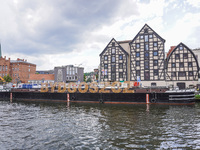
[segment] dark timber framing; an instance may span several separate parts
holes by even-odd
[[[105,49],[104,49],[100,55],[100,81],[126,81],[128,80],[127,73],[127,67],[128,55],[129,55],[120,45],[117,41],[113,38],[108,44]]]
[[[198,62],[194,54],[187,46],[182,43],[181,43],[173,49],[169,55],[166,60],[166,81],[198,81],[199,71],[199,67]]]
[[[130,80],[132,81],[136,81],[138,76],[139,76],[141,81],[164,81],[165,79],[165,55],[164,46],[165,40],[161,37],[152,29],[146,24],[143,27],[135,37],[130,44]]]

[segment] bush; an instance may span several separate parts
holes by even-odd
[[[197,99],[200,99],[200,95],[195,95],[196,100]]]

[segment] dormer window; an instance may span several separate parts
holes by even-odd
[[[148,33],[148,28],[145,28],[144,31],[144,33]]]

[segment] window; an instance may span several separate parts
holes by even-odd
[[[186,75],[186,73],[184,72],[178,72],[179,77],[185,77]]]
[[[171,77],[176,77],[176,72],[171,72]]]
[[[148,28],[145,28],[144,31],[144,33],[148,33]]]
[[[112,48],[112,54],[115,54],[115,48]]]
[[[149,69],[149,62],[147,61],[146,60],[144,65],[145,69]]]
[[[140,76],[140,70],[136,70],[136,76]]]
[[[108,60],[108,56],[106,54],[104,57],[104,60]]]
[[[145,80],[150,80],[150,76],[149,71],[146,71],[144,75],[146,76],[144,76]]]
[[[175,68],[176,66],[176,64],[174,63],[172,63],[172,68]]]
[[[181,50],[183,50],[183,47],[181,46],[178,48]]]
[[[119,55],[119,60],[122,60],[123,59],[123,55]]]
[[[148,40],[148,35],[145,35],[145,42],[149,41]]]
[[[149,36],[149,38],[152,38],[153,37],[151,33]]]
[[[154,60],[153,62],[154,66],[158,66],[158,60]]]
[[[179,54],[175,54],[175,58],[178,59],[180,59],[180,55]]]
[[[184,59],[187,59],[188,58],[188,54],[186,53],[184,53],[183,56]]]
[[[148,51],[149,50],[148,45],[149,44],[145,44],[145,50]]]
[[[104,64],[104,69],[108,69],[108,64]]]
[[[151,87],[152,86],[156,87],[156,83],[151,83]]]
[[[136,66],[140,66],[140,61],[136,61]]]
[[[112,42],[112,46],[114,47],[115,46],[115,42]]]
[[[143,39],[143,35],[142,36],[141,34],[140,39]]]
[[[149,53],[147,52],[145,52],[145,59],[148,59],[149,57]]]
[[[115,56],[112,56],[112,62],[115,62]]]
[[[180,68],[183,68],[184,67],[184,63],[182,62],[180,62],[179,65]]]
[[[2,67],[0,64],[0,72],[2,68]]]
[[[119,65],[119,69],[123,69],[123,64],[121,62]]]
[[[153,54],[154,56],[158,56],[158,51],[154,51]]]
[[[119,72],[119,78],[123,78],[123,72]]]
[[[140,52],[136,52],[136,57],[140,57]]]
[[[157,76],[158,74],[158,70],[156,70],[158,69],[154,70],[154,76]]]
[[[3,64],[3,69],[2,69],[4,72],[4,66]]]
[[[189,71],[189,76],[193,76],[193,72],[191,71]]]
[[[113,63],[111,66],[111,71],[114,72],[115,72],[116,67],[115,66]]]
[[[7,64],[5,70],[7,71]]]
[[[108,75],[104,75],[104,78],[107,79],[108,77]]]
[[[192,62],[188,62],[188,67],[192,67]]]
[[[155,47],[157,47],[158,43],[156,42],[154,42],[153,45]]]
[[[140,48],[140,44],[138,42],[136,45],[136,48]]]
[[[115,81],[115,74],[112,74],[111,76],[111,80],[114,81]]]

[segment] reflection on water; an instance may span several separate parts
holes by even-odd
[[[98,149],[133,149],[137,148],[142,149],[173,149],[180,148],[200,149],[200,104],[196,104],[195,106],[174,106],[152,105],[122,105],[100,104],[72,104],[68,105],[63,103],[62,104],[54,103],[49,104],[45,103],[11,103],[3,101],[0,101],[0,145],[1,149]]]

